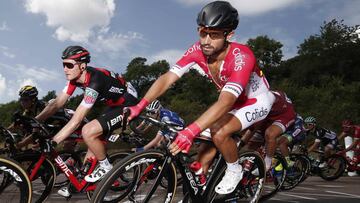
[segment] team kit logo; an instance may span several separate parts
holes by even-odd
[[[88,104],[94,104],[99,94],[96,90],[90,88],[86,88],[85,90],[84,99],[85,103]]]

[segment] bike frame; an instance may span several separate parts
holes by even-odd
[[[182,176],[184,181],[183,183],[189,190],[189,194],[191,198],[195,202],[206,202],[210,192],[211,192],[209,187],[206,187],[210,185],[215,181],[215,177],[214,174],[218,174],[219,173],[221,168],[225,163],[225,161],[219,152],[216,153],[214,165],[212,172],[211,172],[207,181],[206,185],[202,186],[203,187],[198,186],[196,182],[195,181],[195,176],[188,166],[188,164],[183,164],[183,162],[181,159],[187,158],[185,154],[181,154],[181,155],[175,158],[175,163],[179,170]]]
[[[91,191],[95,190],[95,184],[90,184],[83,179],[81,180],[77,179],[73,172],[66,164],[56,151],[52,151],[51,158],[55,161],[56,165],[65,175],[73,185],[74,185],[78,192],[87,191]],[[35,165],[29,177],[32,182],[46,158],[46,155],[43,151],[40,156],[39,160]],[[90,159],[91,163],[90,169],[88,170],[88,174],[92,172],[95,168],[97,163],[97,159]]]

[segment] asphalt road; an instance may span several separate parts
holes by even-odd
[[[325,181],[318,177],[310,177],[297,187],[290,191],[282,191],[276,194],[274,197],[267,201],[271,203],[274,202],[305,203],[315,202],[338,203],[360,203],[360,176],[356,177],[342,177],[335,181]],[[61,203],[65,202],[72,203],[87,203],[88,201],[85,194],[75,194],[68,202],[62,197],[57,194],[57,189],[54,189],[53,193],[50,196],[47,201],[53,203]],[[0,203],[15,202],[13,197],[17,194],[6,194],[2,193],[0,197]],[[176,195],[176,200],[173,202],[177,202],[182,199],[181,188],[180,186]],[[37,187],[35,184],[34,191],[36,193],[36,188]]]

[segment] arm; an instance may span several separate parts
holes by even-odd
[[[42,112],[38,113],[40,114],[35,117],[35,118],[40,121],[44,121],[45,120],[56,112],[65,105],[65,104],[70,96],[70,95],[67,94],[63,92],[61,92],[60,95],[57,96],[55,100],[47,105]]]
[[[224,91],[222,91],[219,96],[218,100],[207,110],[194,122],[197,123],[201,130],[203,130],[209,127],[214,123],[221,117],[226,113],[230,111],[237,99],[234,95],[228,92]]]
[[[177,81],[180,77],[174,73],[170,71],[168,71],[168,72],[160,76],[153,84],[147,92],[143,99],[136,105],[131,107],[127,108],[130,109],[130,114],[127,120],[131,120],[139,115],[144,108],[151,102],[155,99],[163,94],[171,85]]]
[[[311,152],[318,148],[320,142],[316,142],[318,141],[316,139],[313,144],[308,150],[308,152]]]
[[[71,119],[55,136],[53,139],[55,142],[59,143],[66,139],[68,136],[78,128],[84,118],[91,108],[88,108],[82,105],[79,105]]]
[[[178,76],[174,73],[170,71],[168,71],[168,72],[160,76],[153,84],[147,92],[143,99],[145,99],[149,102],[150,102],[162,95],[169,87],[179,79],[179,76]]]
[[[343,132],[341,132],[338,138],[338,140],[342,140],[343,138],[347,136],[347,133]]]

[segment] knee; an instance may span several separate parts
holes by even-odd
[[[215,145],[222,144],[225,140],[227,137],[226,135],[222,133],[222,130],[218,130],[214,132],[212,136],[212,139],[215,144]]]
[[[96,132],[96,128],[95,130],[94,127],[91,125],[85,124],[87,125],[83,126],[82,131],[82,136],[84,140],[89,140],[94,138],[95,137],[93,132]]]

